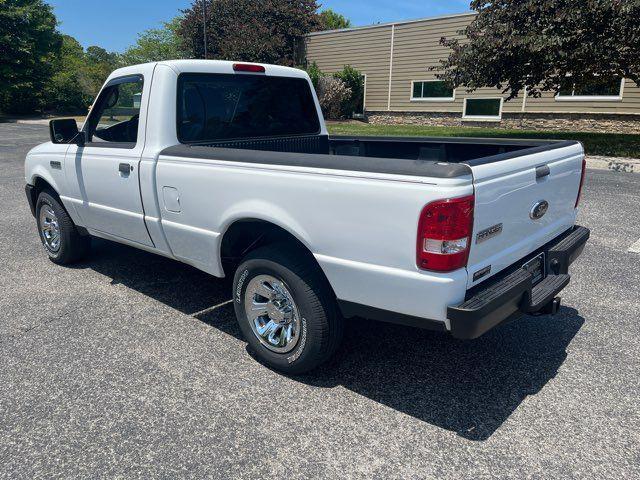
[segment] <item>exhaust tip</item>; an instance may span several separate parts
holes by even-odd
[[[546,315],[554,315],[558,313],[560,309],[561,305],[561,297],[556,297],[550,301],[546,305],[536,312],[531,315],[537,316]]]
[[[559,297],[555,297],[554,299],[549,302],[546,306],[542,308],[540,312],[541,314],[552,315],[556,315],[560,309],[561,305],[561,298]]]
[[[560,309],[561,305],[561,297],[555,297],[552,301],[550,307],[551,305],[551,315],[553,315],[557,314]]]

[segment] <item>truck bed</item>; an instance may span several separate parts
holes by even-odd
[[[429,176],[439,178],[452,178],[471,174],[470,167],[574,145],[579,142],[572,141],[501,139],[442,137],[372,137],[315,135],[305,136],[234,140],[202,144],[181,144],[164,149],[160,154],[176,157],[206,158],[238,162],[298,166],[414,176]],[[250,156],[245,151],[252,151]]]

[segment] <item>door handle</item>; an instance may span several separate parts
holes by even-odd
[[[537,179],[547,177],[550,173],[550,169],[548,165],[544,165],[536,167],[536,177]]]
[[[132,170],[133,172],[133,166],[127,163],[120,163],[119,166],[119,172],[125,175],[128,175]]]

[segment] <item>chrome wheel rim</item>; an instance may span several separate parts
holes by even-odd
[[[300,333],[300,317],[298,309],[289,290],[282,281],[270,275],[258,275],[250,280],[245,291],[245,310],[249,323],[254,334],[261,344],[270,350],[277,353],[286,353],[294,349],[298,342]]]
[[[60,229],[57,217],[51,207],[45,204],[41,207],[39,217],[40,228],[43,240],[47,249],[53,252],[57,252],[60,247]]]

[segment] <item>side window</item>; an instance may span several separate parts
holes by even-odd
[[[88,142],[102,143],[100,142],[124,143],[131,147],[135,146],[137,139],[140,106],[143,87],[143,77],[136,76],[116,80],[111,84],[104,88],[97,100],[95,108],[88,123]]]

